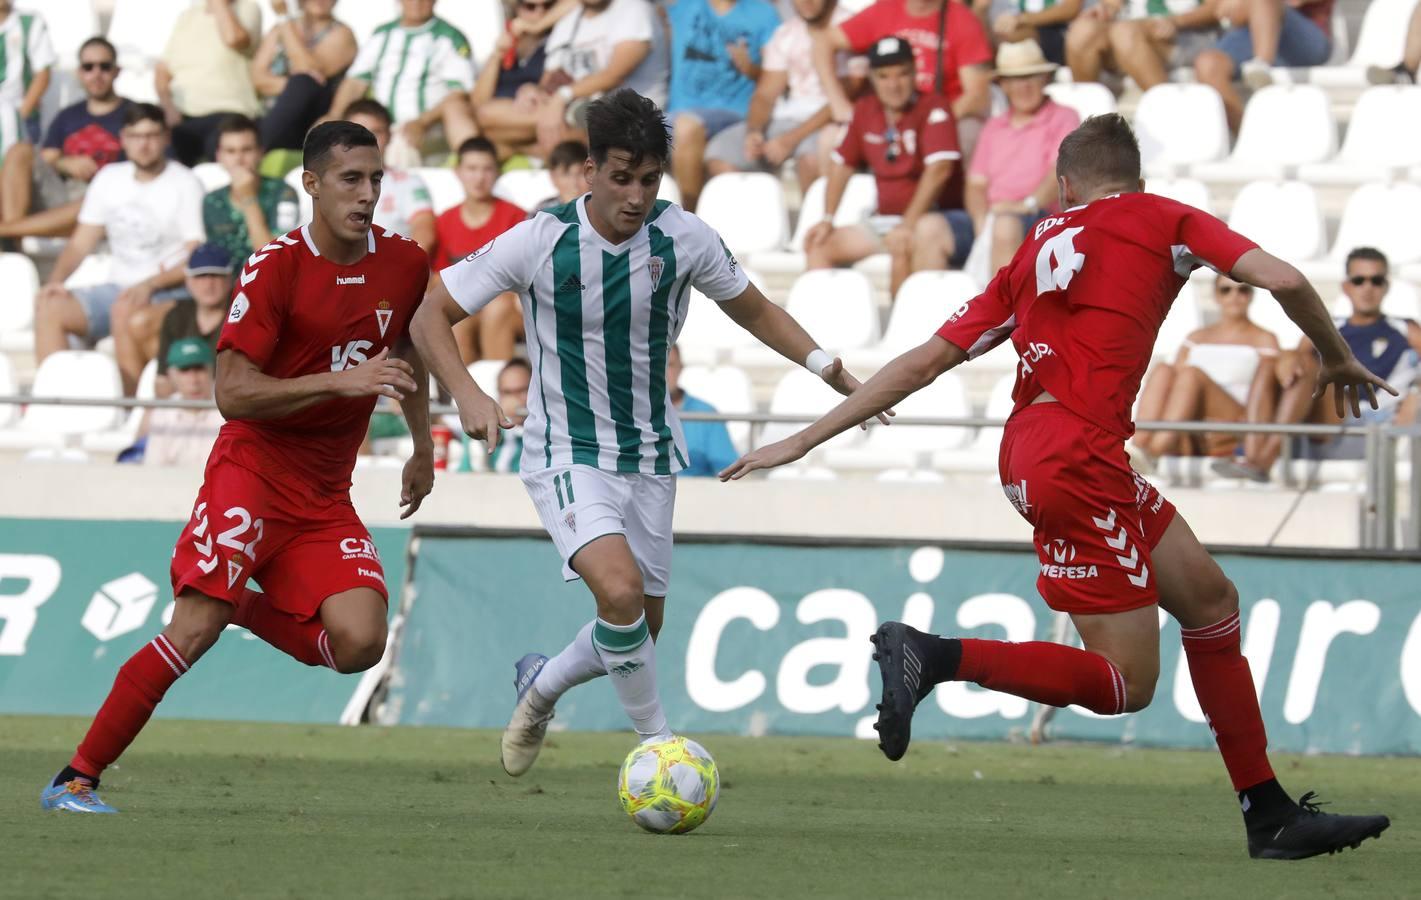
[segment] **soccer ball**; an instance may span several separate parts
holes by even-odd
[[[705,822],[715,807],[719,791],[719,775],[714,761],[701,745],[684,737],[673,737],[665,740],[643,742],[631,751],[621,767],[618,782],[618,794],[623,808],[636,824],[650,832],[664,834],[682,834],[693,830]]]

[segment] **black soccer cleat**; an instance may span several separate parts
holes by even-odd
[[[889,760],[896,761],[904,757],[911,739],[911,722],[916,706],[934,688],[932,683],[924,683],[922,656],[914,650],[909,627],[902,623],[889,622],[882,625],[870,639],[875,648],[872,658],[879,664],[883,684],[881,701],[876,707],[880,715],[873,726],[880,736],[879,747]]]
[[[1359,816],[1324,813],[1313,800],[1316,794],[1309,792],[1301,797],[1295,811],[1281,822],[1248,831],[1248,851],[1251,858],[1291,860],[1303,859],[1323,854],[1333,854],[1349,847],[1355,849],[1367,838],[1376,838],[1391,825],[1386,815]]]

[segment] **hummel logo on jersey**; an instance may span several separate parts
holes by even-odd
[[[566,292],[576,291],[580,292],[586,289],[576,274],[570,274],[557,288],[558,291],[568,291]]]
[[[337,276],[336,282],[337,286],[346,285],[360,284],[362,285],[366,283],[365,276],[362,274],[354,276]]]

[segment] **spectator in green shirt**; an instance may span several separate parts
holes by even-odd
[[[230,184],[206,194],[203,203],[203,219],[208,241],[224,248],[235,261],[240,261],[278,236],[296,228],[299,208],[295,191],[282,180],[261,176],[257,171],[263,152],[256,123],[246,115],[230,115],[221,121],[218,128],[216,162],[231,176]]]

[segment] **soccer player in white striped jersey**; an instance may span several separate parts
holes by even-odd
[[[455,399],[466,433],[494,445],[509,421],[494,401],[480,391],[460,360],[451,327],[507,290],[520,294],[532,366],[521,477],[564,562],[565,580],[584,579],[596,599],[596,616],[556,658],[530,653],[517,663],[518,701],[502,742],[502,765],[511,776],[525,773],[537,756],[557,699],[574,685],[611,672],[619,699],[642,740],[670,734],[657,691],[654,640],[662,622],[670,568],[676,473],[687,464],[683,433],[665,381],[667,356],[685,321],[691,287],[718,302],[722,311],[772,349],[819,374],[834,390],[850,395],[860,384],[816,344],[797,322],[754,287],[713,228],[676,205],[655,199],[671,151],[664,116],[653,102],[626,88],[592,103],[588,108],[589,158],[584,167],[590,192],[565,205],[542,211],[441,273],[412,325],[412,337],[429,367]]]

